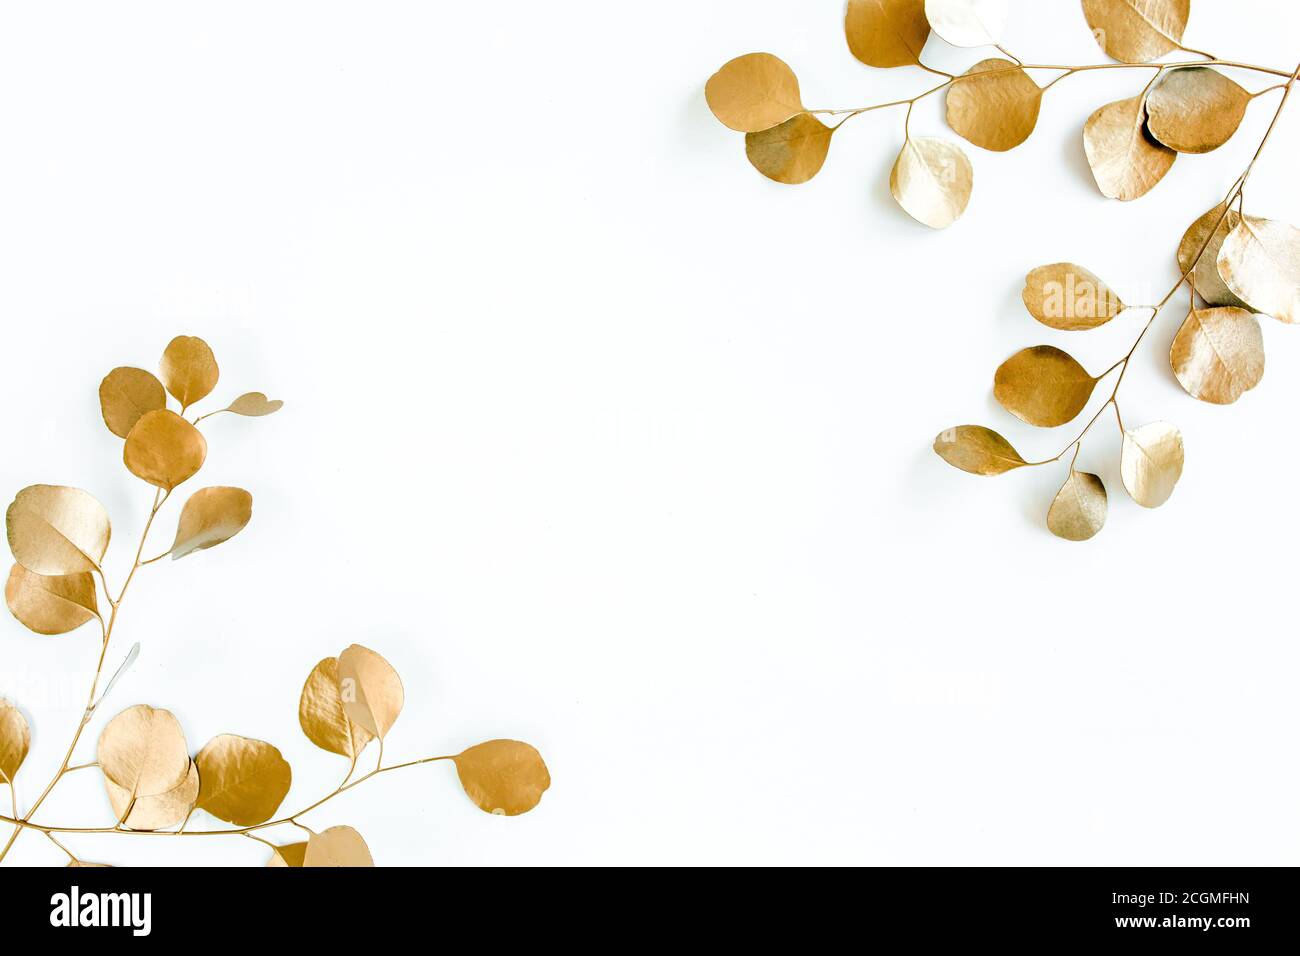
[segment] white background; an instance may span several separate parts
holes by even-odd
[[[113,365],[152,366],[173,334],[204,335],[222,363],[217,403],[253,388],[287,400],[273,419],[212,418],[209,463],[192,485],[241,484],[255,494],[254,523],[228,545],[141,572],[124,607],[109,666],[136,640],[143,652],[86,736],[83,760],[108,714],[137,701],[175,710],[194,746],[229,731],[274,741],[295,767],[289,811],[337,783],[344,761],[310,746],[297,727],[297,693],[313,663],[355,641],[380,650],[404,676],[408,704],[387,746],[392,760],[446,752],[499,735],[530,740],[546,755],[555,783],[535,813],[509,820],[476,811],[443,763],[385,775],[308,816],[312,826],[355,825],[382,864],[516,863],[1293,864],[1298,860],[1294,474],[1300,343],[1292,329],[1265,322],[1268,370],[1261,386],[1227,409],[1195,403],[1172,380],[1165,355],[1181,297],[1143,345],[1121,393],[1126,420],[1178,422],[1187,442],[1186,473],[1168,506],[1148,513],[1121,491],[1114,425],[1101,422],[1079,460],[1111,489],[1109,526],[1085,545],[1051,538],[1042,520],[1064,468],[977,479],[944,466],[929,449],[935,432],[968,420],[993,425],[1034,458],[1056,454],[1079,425],[1037,433],[994,405],[992,369],[1019,346],[1057,343],[1098,371],[1122,354],[1140,321],[1131,315],[1090,336],[1050,332],[1024,314],[1018,292],[1029,267],[1068,258],[1086,264],[1134,302],[1173,283],[1173,249],[1185,226],[1219,199],[1251,155],[1280,94],[1258,99],[1236,139],[1207,157],[1184,156],[1151,195],[1127,205],[1101,199],[1086,167],[1079,130],[1094,107],[1139,91],[1146,69],[1072,76],[1051,89],[1033,139],[1007,155],[969,147],[977,186],[964,219],[942,234],[913,223],[890,200],[886,178],[901,138],[901,110],[863,115],[837,135],[823,173],[798,189],[764,181],[704,105],[703,82],[727,58],[756,49],[777,52],[798,71],[810,107],[848,107],[910,95],[934,83],[917,69],[869,70],[846,51],[840,2],[502,3],[7,3],[0,7],[0,382],[4,497],[35,481],[81,485],[101,498],[115,520],[109,575],[120,582],[151,493],[120,466],[121,444],[100,423],[95,388]],[[58,764],[98,647],[93,629],[40,639],[7,618],[0,628],[0,691],[19,699],[35,730],[19,793],[28,802]],[[1300,15],[1293,3],[1199,1],[1186,40],[1221,56],[1292,68]],[[1029,62],[1103,63],[1075,2],[1016,3],[1004,44]],[[150,839],[109,835],[66,838],[82,856],[117,863],[263,863],[266,849],[245,839]],[[1299,222],[1300,105],[1284,118],[1247,191],[1247,211]],[[37,819],[96,825],[110,812],[93,770],[67,778]],[[955,71],[983,57],[931,39],[926,58]],[[51,844],[27,833],[10,860],[61,863]],[[937,96],[916,109],[913,131],[948,136]],[[176,507],[160,518],[159,551],[169,542]]]

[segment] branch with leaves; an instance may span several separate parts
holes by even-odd
[[[0,813],[0,822],[13,828],[0,850],[1,861],[24,830],[38,831],[67,856],[70,866],[104,866],[84,861],[54,834],[106,833],[173,837],[244,836],[272,847],[271,866],[373,866],[370,850],[356,829],[339,825],[315,833],[299,818],[379,774],[436,761],[453,761],[466,794],[483,811],[513,816],[535,808],[551,781],[544,761],[532,746],[515,740],[491,740],[458,753],[384,765],[384,742],[404,705],[404,687],[395,669],[376,652],[356,644],[317,663],[306,680],[299,701],[299,722],[313,744],[348,760],[347,774],[335,789],[289,816],[276,816],[291,787],[292,770],[278,748],[264,741],[231,734],[217,735],[192,756],[178,719],[169,711],[138,703],[114,716],[100,732],[94,760],[74,765],[74,755],[92,717],[140,652],[136,642],[101,691],[105,665],[123,601],[138,570],[168,556],[176,560],[230,540],[252,520],[252,496],[242,488],[210,487],[194,492],[181,509],[172,545],[156,557],[143,558],[150,530],[174,490],[197,473],[207,459],[208,443],[197,425],[222,411],[249,418],[270,415],[283,405],[256,391],[242,395],[227,406],[187,420],[186,412],[215,389],[220,372],[210,347],[198,337],[175,337],[163,353],[158,376],[139,368],[115,368],[98,389],[103,418],[109,430],[122,439],[126,469],[156,489],[131,567],[114,598],[102,566],[112,533],[108,513],[90,493],[65,486],[32,485],[17,493],[6,514],[7,539],[15,559],[4,593],[13,617],[38,635],[62,635],[95,620],[100,626],[100,649],[83,713],[55,775],[22,813],[15,780],[30,748],[30,724],[16,705],[0,698],[0,784],[9,788],[11,813]],[[82,769],[99,769],[115,822],[97,827],[38,823],[33,816],[66,775]],[[255,834],[276,826],[296,827],[307,838],[278,844]],[[197,830],[188,825],[197,810],[233,826]],[[374,769],[357,775],[358,758],[372,741],[378,749]],[[179,404],[179,412],[170,409],[168,395]]]
[[[1285,70],[1224,59],[1183,45],[1191,0],[1082,0],[1083,17],[1103,51],[1118,62],[1077,65],[1027,63],[999,45],[1009,8],[1006,0],[848,0],[845,22],[847,43],[855,58],[875,68],[916,67],[945,79],[910,98],[846,109],[806,109],[796,75],[784,62],[769,53],[753,53],[728,61],[706,84],[706,100],[722,124],[745,133],[746,156],[760,173],[780,183],[797,184],[810,180],[823,166],[834,134],[855,116],[884,108],[905,107],[902,146],[890,174],[891,195],[910,216],[935,229],[952,225],[966,210],[973,186],[973,167],[960,145],[942,138],[913,136],[910,119],[916,102],[945,90],[947,125],[964,140],[989,151],[1006,151],[1028,140],[1036,125],[1044,94],[1066,76],[1111,69],[1150,69],[1156,71],[1133,96],[1099,107],[1082,126],[1083,147],[1097,187],[1108,198],[1129,202],[1146,194],[1164,178],[1178,156],[1211,152],[1231,140],[1253,100],[1280,89],[1280,102],[1253,156],[1221,201],[1190,224],[1175,253],[1181,276],[1165,296],[1153,305],[1128,305],[1091,271],[1072,263],[1055,263],[1030,270],[1021,298],[1033,318],[1054,330],[1076,332],[1096,328],[1125,313],[1146,317],[1127,352],[1096,377],[1065,351],[1048,344],[1026,348],[1003,362],[994,375],[994,395],[1001,405],[1025,423],[1046,428],[1065,425],[1083,413],[1102,379],[1115,375],[1110,395],[1075,439],[1053,457],[1029,462],[1001,435],[985,426],[965,425],[944,430],[933,443],[936,453],[958,469],[984,476],[1059,462],[1073,450],[1066,480],[1047,512],[1048,530],[1069,541],[1090,539],[1105,523],[1108,496],[1099,476],[1074,470],[1083,439],[1110,408],[1123,438],[1119,470],[1126,490],[1141,506],[1156,507],[1168,500],[1183,470],[1183,439],[1177,428],[1163,421],[1127,428],[1120,412],[1119,391],[1133,357],[1160,313],[1186,284],[1189,309],[1168,353],[1173,376],[1194,399],[1228,405],[1260,382],[1264,367],[1263,335],[1256,314],[1300,323],[1300,229],[1245,212],[1245,187],[1293,90],[1300,68]],[[931,31],[954,47],[992,47],[1003,55],[978,61],[960,76],[926,66],[920,57]],[[1225,74],[1226,68],[1284,80],[1250,93]],[[1041,87],[1030,75],[1041,70],[1059,74]],[[1201,59],[1152,62],[1178,51]],[[841,117],[831,126],[818,117]]]

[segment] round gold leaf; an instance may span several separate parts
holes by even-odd
[[[0,783],[12,783],[30,748],[30,730],[27,720],[16,706],[6,698],[0,698]]]
[[[305,850],[302,866],[310,868],[327,867],[374,867],[373,859],[364,840],[356,830],[347,826],[336,826],[311,836]]]
[[[1086,406],[1097,381],[1069,354],[1052,346],[1037,346],[1021,350],[1006,360],[995,372],[994,396],[1002,406],[1025,422],[1042,427],[1053,427],[1064,424],[1075,418]]]
[[[282,400],[268,400],[266,394],[259,392],[250,392],[242,395],[237,398],[227,407],[227,411],[246,417],[260,417],[272,414],[280,409],[284,404]]]
[[[1190,12],[1190,0],[1083,0],[1083,11],[1088,24],[1103,51],[1116,60],[1128,63],[1143,63],[1152,61],[1180,47]]]
[[[788,184],[798,184],[808,181],[821,169],[828,151],[833,130],[808,113],[801,113],[778,125],[764,131],[747,133],[745,138],[746,154],[752,165],[765,176],[778,182]]]
[[[1074,541],[1087,540],[1099,532],[1105,523],[1108,503],[1106,490],[1100,478],[1095,474],[1079,472],[1073,470],[1051,504],[1047,517],[1048,528],[1055,536]]]
[[[98,615],[96,586],[91,572],[82,572],[66,575],[40,575],[15,563],[6,582],[5,595],[8,608],[17,620],[36,634],[55,635],[70,632]]]
[[[973,181],[973,172],[968,159],[958,146],[942,139],[923,137],[907,139],[892,168],[890,176],[891,193],[900,206],[917,221],[936,229],[947,228],[963,214],[970,197]]]
[[[995,151],[1006,151],[1024,142],[1035,128],[1041,103],[1042,90],[1024,71],[1005,59],[992,58],[981,61],[952,83],[946,95],[946,115],[950,127],[968,141],[983,148]]]
[[[852,55],[869,66],[885,68],[919,64],[920,54],[929,36],[930,26],[926,17],[924,0],[848,0],[845,18],[845,33]]]
[[[1120,464],[1122,480],[1131,497],[1141,506],[1151,508],[1159,507],[1170,497],[1182,472],[1184,461],[1184,448],[1181,434],[1175,426],[1165,422],[1154,422],[1133,430],[1126,430],[1123,439]]]
[[[950,45],[966,48],[997,45],[1009,14],[1008,0],[925,0],[924,12],[932,30]]]
[[[166,793],[132,798],[129,790],[120,787],[106,777],[105,782],[110,802],[116,819],[133,830],[158,830],[177,825],[185,820],[193,810],[200,788],[199,773],[192,761],[189,770],[181,784]]]
[[[550,785],[549,772],[539,752],[529,744],[514,740],[496,739],[471,747],[454,758],[460,781],[470,799],[485,812],[501,815],[518,815],[535,808]]]
[[[350,720],[375,736],[382,739],[395,722],[404,704],[404,690],[399,676],[383,657],[373,651],[359,645],[351,645],[339,655],[338,666],[339,680],[345,711]]]
[[[976,425],[964,425],[941,432],[936,438],[933,445],[934,451],[948,463],[965,472],[983,476],[995,476],[1028,464],[1004,437],[988,428]]]
[[[46,575],[72,574],[97,569],[109,543],[111,530],[107,512],[99,501],[85,491],[65,486],[33,485],[21,490],[8,508],[6,519],[8,541],[15,559],[29,570]]]
[[[1168,71],[1149,93],[1146,105],[1148,130],[1157,141],[1174,150],[1186,153],[1204,153],[1214,150],[1228,141],[1238,128],[1250,101],[1250,95],[1239,85],[1210,67],[1189,67]]]
[[[1070,331],[1090,330],[1104,324],[1126,308],[1116,293],[1092,272],[1073,263],[1055,263],[1035,268],[1027,274],[1022,294],[1022,300],[1030,314],[1041,323],[1055,329]]]
[[[98,763],[105,777],[132,797],[137,798],[169,793],[181,785],[190,771],[191,762],[183,732],[175,717],[168,711],[145,705],[135,705],[119,713],[104,728],[97,743]]]
[[[1170,352],[1170,363],[1176,379],[1192,397],[1214,404],[1232,404],[1245,392],[1255,387],[1262,378],[1265,362],[1262,333],[1255,317],[1244,309],[1228,307],[1192,310],[1173,340]]]
[[[371,733],[348,718],[344,705],[339,680],[338,658],[330,657],[322,660],[314,667],[303,687],[299,707],[300,724],[306,736],[316,745],[327,751],[354,759],[374,737]]]
[[[272,818],[291,786],[292,770],[277,748],[267,742],[224,733],[209,741],[195,757],[200,783],[197,806],[220,819],[238,826],[250,826],[260,824]]]
[[[1086,157],[1100,191],[1109,198],[1129,201],[1145,195],[1160,181],[1172,166],[1177,153],[1152,139],[1145,129],[1145,110],[1140,96],[1106,104],[1093,113],[1086,122],[1083,135]]]
[[[112,370],[101,382],[99,392],[102,416],[109,430],[119,437],[125,438],[139,418],[147,412],[166,407],[166,394],[162,385],[152,373],[141,369],[129,367],[120,367]]]
[[[706,101],[714,114],[726,127],[743,132],[756,132],[776,126],[803,110],[797,77],[786,63],[770,53],[750,53],[728,61],[707,81],[705,89]]]
[[[305,859],[305,853],[308,845],[307,841],[278,846],[274,848],[272,856],[266,865],[270,868],[296,868],[303,867]]]
[[[173,561],[194,552],[206,549],[228,540],[245,527],[252,518],[252,495],[241,488],[216,486],[202,489],[196,492],[186,501],[179,518],[176,536],[170,553]]]
[[[219,370],[212,351],[203,339],[191,336],[177,336],[168,345],[164,351],[160,365],[160,377],[168,392],[180,402],[183,410],[209,394],[218,382]]]
[[[1219,273],[1217,261],[1224,240],[1241,221],[1240,215],[1234,210],[1225,211],[1222,202],[1201,216],[1188,227],[1177,248],[1177,262],[1181,273],[1190,271],[1197,293],[1211,306],[1247,307],[1245,303],[1228,288]]]
[[[126,466],[133,474],[151,484],[169,491],[197,473],[206,459],[207,443],[200,431],[185,419],[171,410],[157,410],[142,416],[127,436],[123,456]]]
[[[1224,240],[1217,259],[1218,271],[1228,289],[1257,311],[1265,313],[1285,323],[1300,323],[1300,230],[1284,222],[1247,216],[1241,219]]]

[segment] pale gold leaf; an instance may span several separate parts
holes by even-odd
[[[171,410],[157,410],[142,416],[127,436],[123,456],[126,466],[133,474],[151,484],[169,491],[197,473],[206,459],[207,443],[200,431],[185,419]]]
[[[1083,0],[1084,15],[1099,45],[1112,58],[1129,63],[1143,63],[1152,61],[1180,47],[1190,12],[1190,0]]]
[[[752,165],[761,173],[771,179],[786,184],[800,184],[809,180],[821,169],[828,151],[833,130],[808,113],[800,113],[779,125],[763,131],[747,133],[745,138],[746,154]]]
[[[1199,295],[1211,306],[1247,307],[1227,286],[1219,273],[1217,261],[1223,242],[1231,231],[1240,223],[1241,216],[1234,210],[1223,211],[1225,206],[1221,203],[1201,216],[1188,227],[1178,246],[1177,261],[1180,272],[1187,274],[1191,269],[1191,278]]]
[[[30,749],[30,729],[26,719],[18,708],[11,701],[0,697],[0,784],[13,782]]]
[[[885,68],[917,64],[929,34],[930,26],[926,18],[924,0],[848,0],[845,18],[845,34],[852,54],[860,61],[871,66]]]
[[[961,149],[954,144],[937,138],[922,137],[907,139],[891,170],[890,181],[891,194],[906,212],[921,223],[936,229],[947,228],[963,214],[970,197],[973,181],[973,172],[969,161]]]
[[[15,563],[6,582],[5,595],[9,611],[25,626],[37,634],[54,635],[70,632],[98,615],[96,586],[91,572],[63,575],[40,575]]]
[[[946,116],[950,127],[968,141],[983,148],[995,151],[1006,151],[1024,142],[1035,128],[1041,103],[1042,90],[1024,71],[1005,59],[992,58],[981,61],[951,83],[946,96]]]
[[[539,752],[527,743],[505,739],[496,739],[471,747],[454,758],[460,781],[470,799],[485,812],[501,815],[518,815],[535,808],[550,785],[549,772]]]
[[[290,766],[276,747],[263,741],[230,734],[221,734],[209,741],[194,759],[199,771],[200,786],[197,807],[220,819],[238,826],[253,826],[271,819],[290,789],[292,775]]]
[[[174,790],[183,783],[190,770],[191,762],[182,728],[170,712],[145,705],[135,705],[116,715],[104,728],[100,736],[97,749],[99,766],[106,778],[135,798],[164,794]]]
[[[307,841],[276,846],[271,857],[266,866],[270,868],[298,868],[303,867],[305,859],[305,853],[308,845]]]
[[[1140,96],[1106,104],[1091,115],[1084,126],[1084,144],[1086,156],[1100,191],[1109,198],[1129,201],[1145,195],[1161,180],[1174,163],[1177,153],[1152,139],[1145,129],[1145,110]]]
[[[1096,275],[1082,266],[1062,262],[1037,267],[1027,274],[1022,294],[1022,300],[1030,314],[1041,323],[1055,329],[1070,331],[1090,330],[1104,324],[1126,308],[1116,293],[1112,290]]]
[[[305,851],[302,866],[309,868],[332,867],[374,867],[373,859],[364,840],[356,830],[347,826],[336,826],[311,836]]]
[[[188,817],[194,808],[200,787],[198,770],[192,761],[189,770],[181,784],[166,793],[132,798],[130,791],[117,785],[105,777],[105,784],[116,820],[134,830],[160,830],[180,824]]]
[[[176,536],[170,553],[173,560],[227,541],[245,527],[252,518],[252,495],[241,488],[215,486],[196,491],[186,502],[179,518]]]
[[[1229,290],[1257,311],[1265,313],[1285,323],[1300,323],[1300,230],[1284,222],[1245,216],[1225,238],[1217,259],[1218,271]]]
[[[402,683],[397,673],[382,656],[367,648],[353,644],[339,654],[338,673],[344,708],[350,720],[375,736],[382,739],[395,722],[404,704],[404,692]]]
[[[160,365],[160,377],[168,392],[180,402],[182,411],[208,395],[218,382],[219,370],[211,349],[203,339],[190,336],[177,336],[166,346]]]
[[[1154,422],[1133,430],[1125,430],[1121,453],[1121,476],[1126,489],[1134,500],[1143,507],[1154,508],[1163,504],[1171,495],[1182,472],[1184,461],[1184,448],[1181,434],[1175,426],[1165,422]]]
[[[994,396],[1002,406],[1025,422],[1042,427],[1054,427],[1067,423],[1078,415],[1087,404],[1097,381],[1070,354],[1051,346],[1037,346],[1021,350],[1006,360],[995,372]]]
[[[139,418],[147,412],[166,407],[166,394],[162,385],[152,373],[141,369],[129,367],[114,368],[102,381],[99,390],[102,416],[109,430],[119,437],[125,438]]]
[[[965,48],[996,45],[999,41],[1009,13],[1007,0],[925,0],[924,10],[931,29],[950,45]]]
[[[1094,474],[1071,470],[1071,473],[1051,504],[1047,517],[1048,528],[1055,536],[1074,541],[1087,540],[1099,532],[1105,523],[1108,503],[1106,490],[1100,478]]]
[[[338,658],[330,657],[322,660],[315,666],[304,685],[300,699],[299,710],[300,725],[308,738],[321,749],[354,759],[374,737],[371,733],[348,718],[344,705],[339,681]]]
[[[938,435],[933,444],[934,451],[952,466],[969,473],[984,476],[995,476],[1028,464],[1004,437],[988,428],[975,425],[964,425],[948,429]]]
[[[246,417],[260,417],[272,414],[280,409],[284,404],[282,400],[268,400],[266,394],[259,392],[250,392],[237,397],[225,410]]]
[[[1265,362],[1262,333],[1255,317],[1245,310],[1231,307],[1192,310],[1173,340],[1170,352],[1171,367],[1178,381],[1193,398],[1215,404],[1232,404],[1245,392],[1255,387],[1262,378]]]
[[[33,485],[21,490],[8,508],[6,519],[8,541],[15,559],[28,570],[47,575],[71,574],[97,569],[108,546],[111,531],[108,515],[101,503],[85,491],[65,486]]]
[[[1201,153],[1212,151],[1227,142],[1238,128],[1250,101],[1250,94],[1239,85],[1210,67],[1190,67],[1169,71],[1157,82],[1148,95],[1146,105],[1148,131],[1157,141],[1178,152]]]
[[[728,61],[707,81],[705,89],[706,100],[713,113],[725,125],[740,132],[757,132],[777,125],[803,111],[797,77],[786,63],[770,53],[750,53]]]

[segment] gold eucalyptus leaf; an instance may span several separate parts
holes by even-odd
[[[1126,430],[1123,439],[1120,464],[1123,483],[1130,495],[1139,505],[1149,508],[1159,507],[1170,497],[1182,472],[1184,461],[1184,448],[1181,434],[1175,426],[1165,422],[1154,422],[1133,430]]]
[[[208,395],[216,385],[219,377],[219,371],[213,352],[206,342],[200,338],[191,336],[177,336],[168,345],[164,351],[160,365],[160,377],[168,392],[180,402],[182,411]]]
[[[30,729],[26,719],[16,705],[4,698],[0,697],[0,783],[12,784],[30,749]]]
[[[1007,0],[925,0],[924,12],[932,30],[950,45],[966,48],[997,45],[1008,18],[1009,6]]]
[[[373,859],[364,840],[356,830],[347,826],[334,826],[320,833],[313,834],[306,844],[302,866],[309,868],[332,867],[374,867]]]
[[[1180,48],[1190,13],[1190,0],[1082,0],[1085,18],[1098,43],[1106,54],[1119,61],[1129,63],[1147,63]]]
[[[1223,211],[1225,205],[1221,203],[1202,215],[1188,227],[1179,244],[1176,255],[1180,273],[1190,274],[1198,294],[1211,306],[1247,307],[1245,303],[1228,288],[1219,273],[1217,261],[1224,240],[1241,221],[1240,215],[1234,210]]]
[[[916,65],[930,32],[930,25],[926,17],[924,0],[848,0],[845,18],[846,38],[853,56],[867,65],[882,68]]]
[[[1160,181],[1173,165],[1178,153],[1152,139],[1146,130],[1144,105],[1140,96],[1107,104],[1094,112],[1086,122],[1084,129],[1085,154],[1099,189],[1108,198],[1130,201],[1146,194]]]
[[[345,712],[350,720],[381,740],[395,722],[404,704],[404,690],[399,675],[384,658],[370,649],[354,644],[345,649],[338,657],[339,680]]]
[[[7,510],[6,520],[8,541],[15,560],[29,570],[46,575],[72,574],[98,569],[112,535],[108,514],[101,503],[85,491],[65,486],[33,485],[20,490]]]
[[[1108,502],[1106,489],[1101,479],[1096,475],[1071,469],[1070,475],[1052,502],[1047,515],[1047,525],[1052,534],[1067,540],[1080,541],[1090,539],[1102,529],[1106,519]]]
[[[954,80],[946,95],[946,116],[949,127],[972,144],[994,151],[1006,151],[1024,142],[1034,130],[1040,110],[1042,90],[1025,71],[1006,59],[990,58],[975,64],[966,73]]]
[[[994,381],[994,396],[1002,406],[1025,422],[1042,427],[1055,427],[1071,421],[1083,410],[1091,396],[1097,381],[1070,354],[1051,346],[1036,346],[1021,350],[1006,360],[996,371]]]
[[[1126,308],[1119,296],[1091,271],[1073,263],[1062,262],[1037,267],[1027,273],[1021,299],[1030,313],[1038,322],[1055,329],[1069,331],[1090,330],[1108,322]]]
[[[935,229],[947,228],[962,215],[970,198],[973,182],[973,172],[969,160],[958,146],[942,139],[926,137],[909,138],[905,142],[891,170],[890,179],[891,194],[901,207],[916,220]]]
[[[470,748],[453,758],[462,786],[469,797],[480,809],[493,814],[510,816],[525,813],[537,806],[551,782],[548,769],[539,752],[527,743],[505,739],[494,739]]]
[[[988,428],[976,425],[963,425],[940,432],[933,444],[934,451],[949,464],[968,473],[984,476],[995,476],[1028,464],[1003,436]]]
[[[1148,94],[1146,105],[1148,130],[1155,139],[1167,147],[1183,153],[1204,153],[1214,150],[1228,141],[1239,127],[1251,98],[1249,93],[1229,78],[1209,67],[1187,67],[1166,72]]]
[[[38,634],[53,635],[67,633],[98,617],[96,588],[92,573],[86,572],[64,575],[40,575],[15,563],[5,585],[6,603],[13,616],[30,630]]]
[[[127,436],[123,456],[126,467],[140,479],[165,490],[170,491],[197,473],[204,463],[208,446],[201,432],[185,419],[171,410],[157,410],[143,415]]]
[[[102,415],[106,425],[115,436],[125,438],[139,418],[146,413],[166,407],[166,393],[161,383],[151,372],[131,367],[119,367],[112,370],[102,381],[99,388],[99,395]]]
[[[252,518],[252,495],[241,488],[217,486],[202,489],[196,492],[186,501],[179,518],[176,536],[170,553],[173,560],[227,541],[245,527]]]
[[[834,130],[807,113],[801,113],[776,126],[763,131],[747,133],[745,137],[746,155],[753,166],[766,177],[785,184],[801,184],[811,179],[823,166]]]
[[[707,81],[705,89],[706,100],[714,115],[726,126],[739,132],[758,132],[780,124],[803,111],[798,80],[794,72],[786,63],[770,53],[751,53],[729,60]]]
[[[141,704],[130,707],[116,715],[104,728],[99,738],[97,750],[100,769],[109,782],[124,790],[133,798],[137,798],[169,793],[181,785],[189,774],[191,763],[183,731],[176,719],[169,711]]]
[[[248,392],[235,399],[225,410],[241,416],[250,417],[261,417],[272,414],[280,409],[284,404],[282,400],[269,400],[265,394],[260,392]]]
[[[305,859],[305,854],[308,844],[307,841],[275,846],[272,855],[266,866],[270,868],[296,868],[303,867]]]
[[[313,669],[303,687],[299,707],[299,722],[306,736],[319,747],[327,751],[354,759],[375,736],[348,718],[344,705],[339,678],[339,663],[337,658],[329,657],[320,661]]]
[[[290,789],[292,776],[290,766],[276,747],[264,741],[224,733],[211,739],[196,756],[200,783],[196,807],[237,826],[253,826],[271,819]]]
[[[1272,316],[1285,323],[1300,323],[1300,231],[1287,223],[1245,215],[1225,238],[1217,258],[1218,271],[1228,289],[1255,310]]]
[[[180,785],[163,794],[132,797],[130,791],[117,785],[105,776],[105,785],[116,820],[134,830],[159,830],[180,824],[189,816],[195,806],[200,787],[199,773],[192,761],[188,772]]]
[[[1250,312],[1232,306],[1192,310],[1174,338],[1170,351],[1170,364],[1176,378],[1189,395],[1203,401],[1220,405],[1233,403],[1245,392],[1255,387],[1263,377],[1265,361],[1262,333],[1258,322]]]

